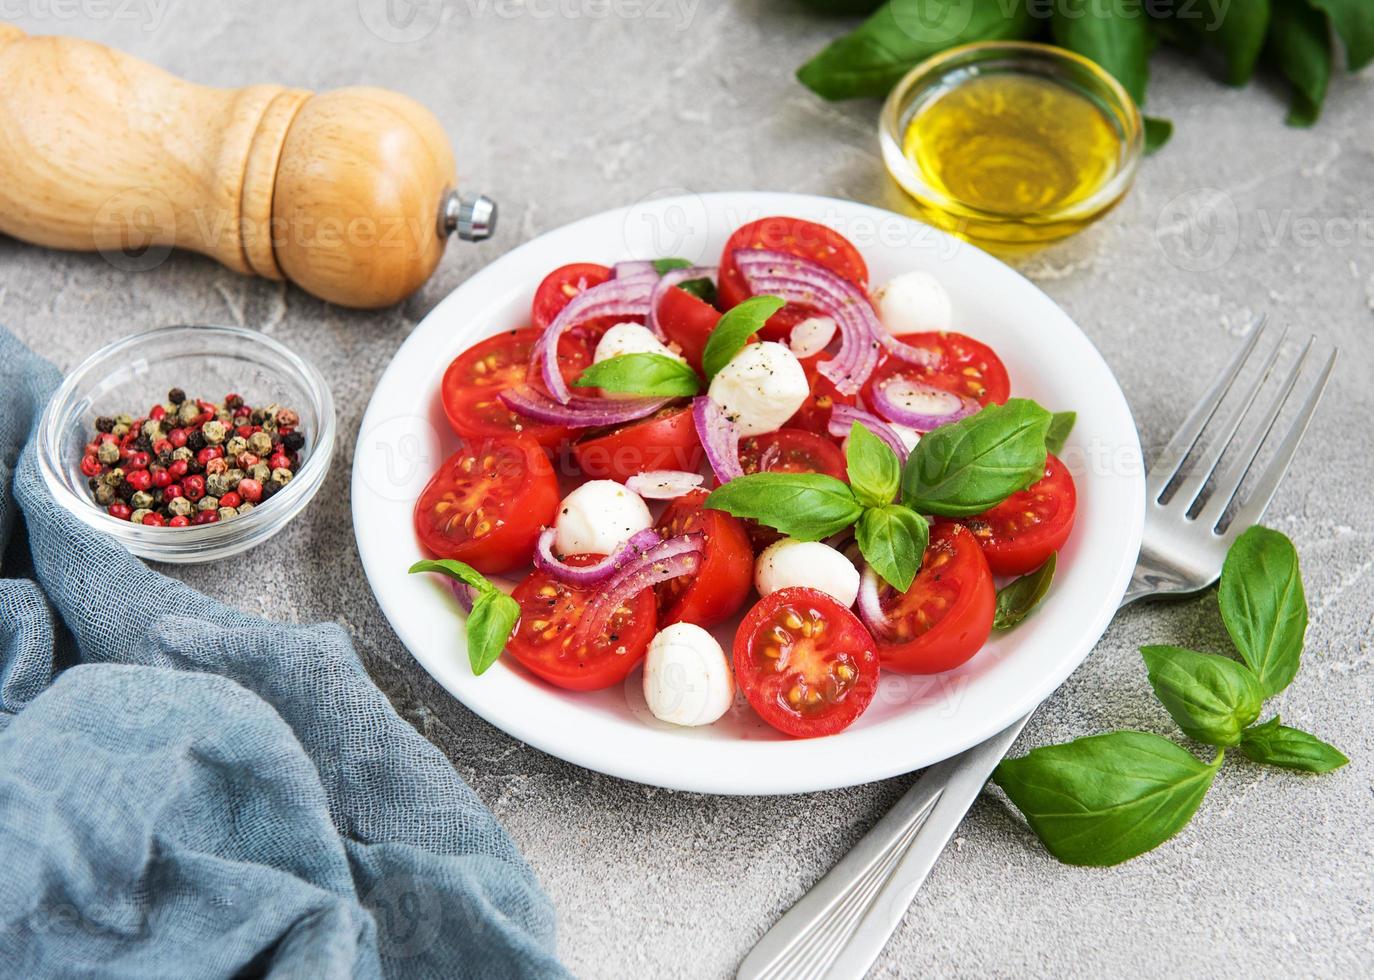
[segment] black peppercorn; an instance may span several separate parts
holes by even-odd
[[[262,494],[263,500],[267,500],[272,496],[280,489],[280,485],[270,481],[262,483]]]
[[[96,419],[95,424],[97,431],[104,433],[110,433],[113,429],[115,425],[115,420],[111,417],[101,416]]]
[[[294,453],[300,450],[304,445],[304,436],[297,432],[292,432],[282,437],[282,444],[290,451]]]
[[[133,447],[140,452],[151,452],[152,444],[150,439],[145,435],[140,435],[133,441]]]
[[[231,409],[236,409],[244,404],[242,397],[236,394],[227,395],[224,403],[226,408]]]
[[[187,447],[196,452],[206,447],[206,441],[204,436],[199,428],[191,431],[187,438]]]
[[[168,393],[168,401],[174,405],[179,405],[185,401],[186,396],[184,390],[178,387],[172,387]]]
[[[126,480],[122,480],[115,488],[116,495],[120,500],[128,501],[136,491],[134,487]]]

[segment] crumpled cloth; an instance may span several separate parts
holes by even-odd
[[[339,625],[287,626],[244,615],[157,573],[57,505],[42,480],[28,439],[59,374],[0,327],[0,638],[0,970],[5,976],[198,977],[543,977],[568,975],[555,957],[553,908],[507,835],[442,754],[399,716],[371,681]]]

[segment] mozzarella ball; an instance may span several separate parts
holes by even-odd
[[[757,558],[754,578],[756,589],[762,597],[788,587],[806,587],[826,593],[846,607],[853,605],[858,595],[861,575],[852,562],[840,551],[821,542],[805,542],[790,538],[785,538],[767,547]]]
[[[808,318],[795,325],[789,336],[789,349],[800,359],[810,357],[824,350],[832,340],[838,328],[836,321],[832,317],[822,316]]]
[[[634,353],[654,353],[685,363],[685,359],[660,341],[648,328],[634,322],[623,322],[610,327],[600,339],[594,353],[594,362],[600,362],[617,356]]]
[[[555,549],[560,555],[581,554],[610,555],[636,533],[652,526],[652,517],[643,499],[622,485],[610,480],[588,481],[569,494],[560,505],[555,525]]]
[[[709,724],[719,719],[733,704],[735,688],[732,671],[721,646],[709,632],[694,624],[681,622],[666,627],[655,636],[648,649],[643,673],[644,693],[648,707],[657,719],[676,725],[696,726]]]
[[[897,336],[928,331],[948,331],[952,324],[952,308],[948,293],[936,278],[928,272],[916,271],[896,276],[873,294],[880,319],[890,333]]]
[[[715,377],[709,387],[709,395],[721,408],[726,416],[737,423],[742,436],[772,432],[782,427],[809,397],[809,383],[800,362],[786,346],[772,341],[746,345]]]

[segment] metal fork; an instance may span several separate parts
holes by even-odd
[[[1333,369],[1337,351],[1331,351],[1274,453],[1242,501],[1238,492],[1297,384],[1314,344],[1310,338],[1269,401],[1254,412],[1259,395],[1273,372],[1285,339],[1281,337],[1239,395],[1236,407],[1214,425],[1219,410],[1256,351],[1265,326],[1261,318],[1233,358],[1167,444],[1147,476],[1148,497],[1142,550],[1121,607],[1146,597],[1195,593],[1217,582],[1227,548],[1242,530],[1259,521],[1296,453]],[[861,978],[879,955],[942,851],[991,774],[1031,716],[1027,715],[989,740],[925,770],[894,808],[763,936],[738,969],[739,980],[792,980],[796,978]],[[1243,440],[1235,438],[1250,415],[1256,416]],[[1221,466],[1229,448],[1232,458]]]

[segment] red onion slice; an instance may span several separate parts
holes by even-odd
[[[682,496],[703,484],[704,476],[699,473],[677,470],[653,470],[633,475],[626,482],[626,487],[646,499],[672,499]]]
[[[559,369],[557,350],[559,341],[566,332],[589,319],[605,317],[646,317],[649,312],[649,299],[658,280],[655,276],[636,275],[611,280],[588,289],[574,296],[542,334],[533,354],[546,387],[556,402],[566,405],[572,401],[573,396]]]
[[[465,612],[471,613],[476,597],[476,590],[471,586],[456,579],[444,577],[455,597]]]
[[[632,260],[615,263],[612,268],[612,278],[623,279],[639,276],[658,275],[653,262],[646,260]]]
[[[603,582],[661,542],[661,536],[653,529],[641,530],[629,538],[615,553],[593,564],[581,566],[573,566],[559,560],[552,551],[557,529],[550,527],[542,531],[537,541],[534,557],[534,566],[565,582],[581,585],[593,585]]]
[[[721,407],[708,396],[703,395],[693,399],[692,410],[694,424],[708,461],[717,479],[722,485],[744,474],[739,458],[739,426],[725,415]]]
[[[900,436],[889,424],[870,412],[847,405],[835,405],[832,411],[828,429],[831,436],[837,438],[847,437],[855,423],[861,423],[886,444],[896,455],[899,460],[904,463],[908,455],[908,451]]]
[[[566,404],[561,404],[529,386],[522,385],[500,392],[498,397],[509,408],[536,421],[576,428],[598,427],[622,424],[649,416],[673,400],[668,398],[601,399],[572,396]]]
[[[881,591],[884,586],[876,572],[865,563],[862,573],[856,608],[860,619],[872,635],[879,641],[889,640],[893,637],[892,623],[881,606]]]
[[[709,279],[715,284],[717,277],[717,267],[688,267],[669,270],[658,279],[650,296],[647,326],[660,340],[667,341],[667,336],[658,320],[657,311],[660,303],[668,290],[683,282],[700,279]]]
[[[605,583],[600,594],[588,604],[578,625],[576,636],[582,641],[598,635],[609,617],[624,604],[645,589],[681,576],[693,574],[699,569],[705,545],[705,535],[701,532],[690,532],[663,541],[623,568]]]
[[[873,386],[872,395],[873,404],[878,413],[890,421],[909,426],[922,433],[928,432],[976,413],[982,407],[976,400],[918,381],[895,375]]]

